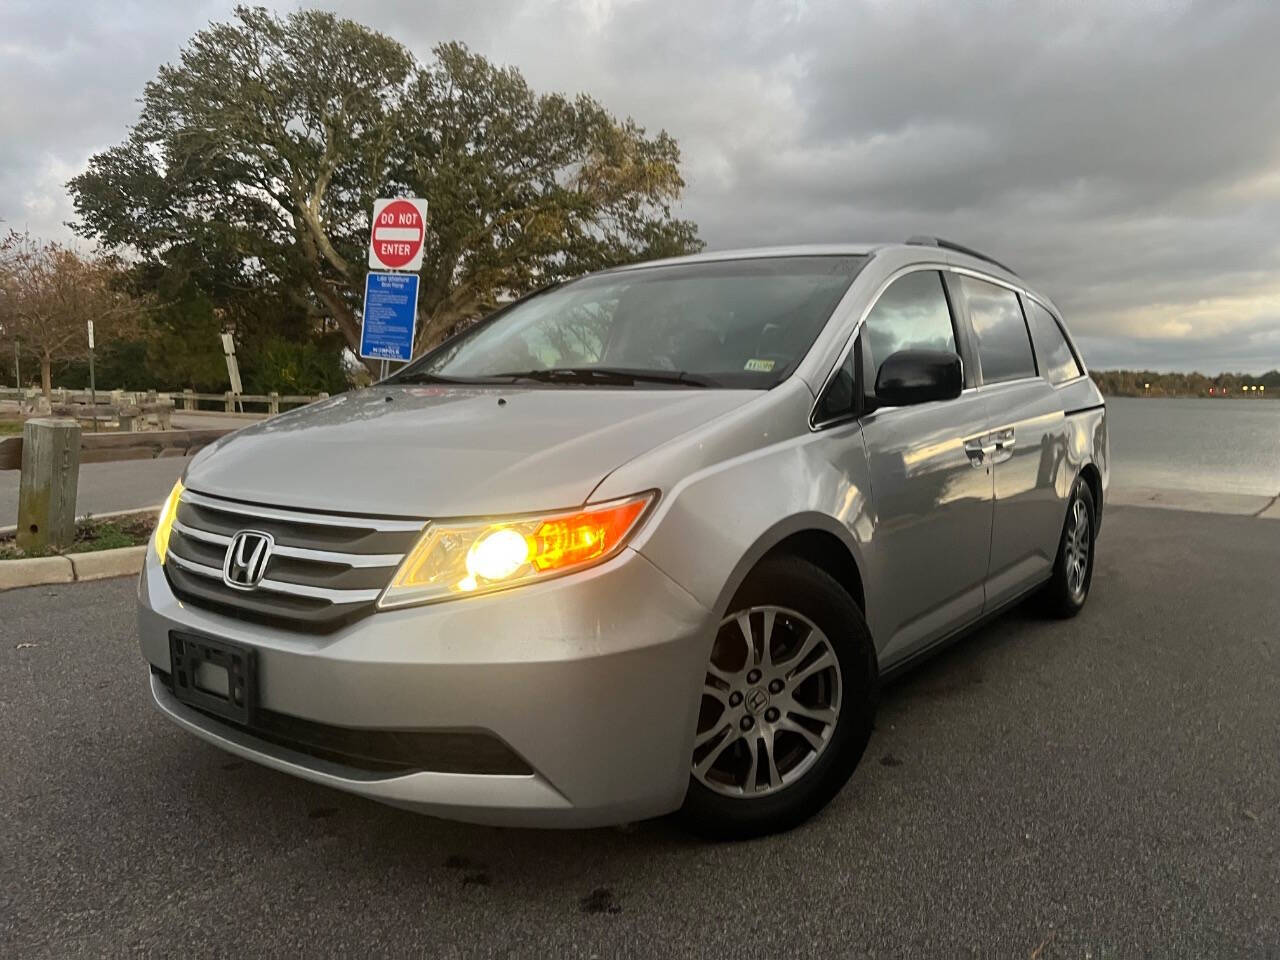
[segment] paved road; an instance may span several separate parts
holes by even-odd
[[[77,515],[148,507],[160,505],[190,458],[167,458],[88,464],[82,465],[78,482]],[[16,521],[20,472],[16,470],[0,471],[0,528],[13,525]]]
[[[120,956],[125,954],[327,956],[729,957],[1279,957],[1280,934],[1280,535],[1266,520],[1119,507],[1108,514],[1092,603],[1074,622],[1048,623],[1016,610],[888,689],[865,763],[825,815],[791,834],[740,845],[704,845],[663,820],[623,830],[559,833],[480,828],[423,818],[313,786],[232,758],[170,727],[150,707],[132,634],[132,583],[113,581],[4,593],[0,651],[0,743],[4,744],[0,797],[0,956]]]

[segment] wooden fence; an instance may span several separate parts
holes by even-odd
[[[119,389],[96,391],[96,402],[116,407],[170,401],[177,410],[189,412],[212,408],[228,412],[243,411],[249,404],[269,415],[277,414],[284,408],[306,404],[329,397],[327,391],[314,395],[282,395],[276,392],[260,395],[233,394],[229,391],[222,393],[199,393],[191,390],[173,391],[130,391]],[[56,388],[51,391],[51,401],[56,404],[79,403],[86,404],[90,403],[90,391]],[[9,399],[34,403],[42,394],[38,389],[30,388],[0,387],[0,400]]]
[[[17,541],[24,550],[38,550],[50,546],[61,548],[69,546],[75,527],[75,513],[80,463],[86,463],[187,456],[231,432],[230,428],[93,434],[83,433],[74,419],[35,418],[25,423],[23,436],[0,439],[0,470],[21,470],[17,524]]]

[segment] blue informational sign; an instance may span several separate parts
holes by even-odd
[[[364,358],[408,362],[411,358],[416,322],[416,310],[419,282],[418,274],[400,273],[368,272],[366,282],[360,348],[360,356]]]

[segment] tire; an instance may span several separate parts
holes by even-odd
[[[690,785],[680,817],[693,832],[713,839],[744,839],[792,829],[822,809],[846,783],[863,755],[873,727],[878,684],[877,657],[863,614],[848,593],[827,573],[801,558],[781,556],[762,560],[739,588],[719,629],[708,664],[691,766]]]
[[[1091,489],[1083,478],[1076,478],[1069,500],[1053,574],[1042,594],[1042,607],[1049,616],[1063,619],[1076,616],[1086,603],[1091,585],[1095,559],[1096,509]]]

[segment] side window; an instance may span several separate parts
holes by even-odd
[[[870,354],[867,368],[876,372],[885,359],[893,353],[907,349],[957,351],[951,315],[940,274],[935,271],[916,271],[899,278],[885,290],[868,315],[865,324],[863,343]]]
[[[1080,376],[1081,370],[1055,318],[1043,306],[1028,298],[1023,298],[1026,314],[1042,375],[1052,383],[1057,385]]]
[[[961,274],[959,282],[967,303],[985,383],[994,383],[1036,376],[1036,367],[1030,339],[1017,294],[1007,288]]]

